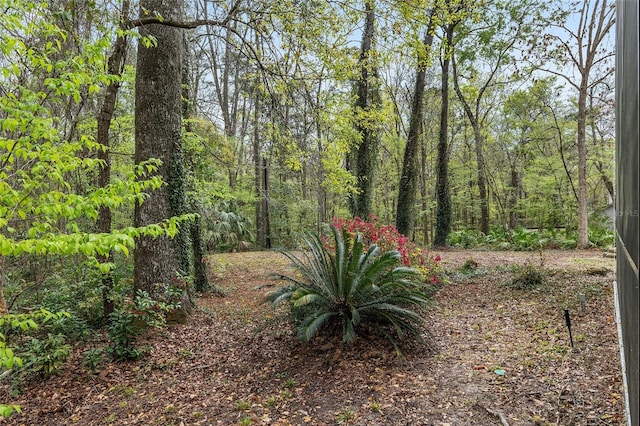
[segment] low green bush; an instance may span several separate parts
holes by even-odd
[[[513,289],[520,290],[534,290],[539,288],[545,283],[545,272],[543,268],[528,261],[525,265],[514,265],[512,268],[514,274],[512,278],[504,282],[503,286]]]
[[[350,343],[365,329],[380,333],[390,339],[397,349],[396,340],[408,336],[413,336],[419,341],[424,341],[422,335],[425,330],[425,322],[417,309],[429,302],[432,287],[424,282],[420,273],[415,269],[404,266],[401,253],[394,250],[383,252],[375,243],[366,249],[361,235],[352,236],[346,231],[340,232],[335,226],[331,226],[333,244],[327,245],[319,235],[310,234],[305,242],[305,249],[301,257],[287,251],[283,252],[292,262],[298,275],[279,277],[289,283],[268,294],[265,300],[273,304],[287,301],[294,318],[294,326],[300,339],[309,342],[322,331],[342,336],[343,342]]]

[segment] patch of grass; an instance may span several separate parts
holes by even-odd
[[[270,396],[263,404],[263,406],[266,408],[274,408],[277,402],[277,398],[274,396]]]
[[[290,378],[289,378],[282,384],[283,389],[288,389],[292,388],[296,386],[296,382],[294,379]]]
[[[293,397],[293,395],[291,391],[287,390],[283,390],[280,395],[284,398],[285,398],[289,399]]]
[[[135,394],[137,392],[135,387],[121,385],[117,385],[115,386],[110,388],[109,390],[113,393],[117,395],[131,396]]]
[[[368,404],[368,408],[373,412],[375,413],[382,414],[382,405],[378,402],[374,400],[371,398],[369,398]]]
[[[339,424],[349,424],[354,421],[356,420],[356,413],[350,408],[348,408],[336,414],[336,422]]]
[[[530,262],[528,262],[523,265],[513,265],[511,268],[514,274],[513,278],[504,282],[502,285],[505,287],[517,290],[532,290],[539,289],[545,282],[545,277],[546,273],[542,266],[536,265]]]
[[[236,402],[235,406],[238,411],[244,411],[249,410],[250,406],[250,403],[246,401],[242,400]]]
[[[459,280],[466,280],[474,278],[479,276],[483,276],[487,274],[487,270],[485,268],[481,268],[477,261],[473,259],[467,259],[462,266],[455,270],[450,273],[450,275]]]
[[[239,423],[242,426],[248,426],[252,424],[253,422],[250,417],[246,416],[242,418]]]

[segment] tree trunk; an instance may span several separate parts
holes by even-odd
[[[475,114],[467,101],[459,86],[457,66],[454,57],[453,62],[453,73],[454,89],[459,99],[462,104],[466,115],[472,127],[474,136],[474,143],[476,158],[476,164],[477,182],[480,205],[480,231],[486,235],[489,230],[489,219],[488,200],[484,160],[484,138],[482,134],[479,119],[479,108],[482,95],[490,80],[487,80],[487,84],[480,91],[475,103]]]
[[[205,252],[204,247],[204,242],[202,237],[201,222],[201,217],[197,215],[190,228],[193,254],[194,260],[194,286],[196,291],[203,292],[210,288],[210,284],[208,280],[206,264],[204,256]]]
[[[417,156],[422,134],[423,110],[423,104],[428,58],[433,40],[435,7],[431,12],[430,19],[423,42],[423,50],[418,56],[418,67],[416,78],[409,131],[404,153],[403,163],[398,192],[396,220],[396,228],[402,235],[408,235],[413,227],[413,219],[415,215],[415,204],[417,177]]]
[[[586,117],[587,111],[586,107],[587,89],[587,80],[588,76],[583,76],[582,83],[580,87],[578,99],[577,136],[578,162],[578,236],[577,249],[585,249],[589,247],[588,230],[587,190],[586,167]]]
[[[449,76],[450,56],[449,52],[445,52],[445,56],[442,62],[441,91],[442,104],[441,108],[437,163],[436,168],[437,173],[436,192],[437,203],[436,214],[436,225],[434,239],[434,246],[439,247],[445,247],[451,231],[451,201],[448,171],[449,158],[448,139],[449,89]],[[451,24],[446,27],[446,40],[447,46],[451,46],[453,36],[454,26]]]
[[[116,105],[120,82],[116,78],[107,86],[102,106],[97,118],[97,142],[104,147],[98,151],[98,158],[104,162],[99,171],[97,182],[98,187],[104,188],[110,183],[111,167],[109,132]],[[117,35],[112,51],[107,63],[107,75],[121,77],[124,66],[127,50],[127,38],[123,35]],[[106,319],[114,310],[114,302],[111,294],[114,284],[112,272],[102,276],[102,289],[103,315]],[[106,234],[111,233],[112,214],[110,207],[102,206],[99,211],[97,222],[97,232]],[[120,18],[122,23],[128,18],[130,4],[129,0],[123,0]],[[102,263],[112,262],[112,256],[110,252],[107,256],[99,256],[98,260]]]
[[[5,261],[5,256],[0,255],[0,317],[8,313],[8,309],[3,289],[4,289]]]
[[[135,226],[143,226],[160,222],[180,213],[180,203],[184,198],[184,175],[180,175],[182,157],[181,152],[181,81],[183,45],[182,29],[158,24],[141,26],[139,30],[142,37],[153,36],[157,41],[157,47],[146,47],[142,41],[138,43],[135,108],[135,159],[136,165],[153,157],[162,161],[158,173],[167,184],[149,193],[147,198],[135,208]],[[158,237],[142,236],[136,242],[134,253],[134,290],[144,290],[153,295],[156,284],[167,286],[179,271],[181,265],[176,242],[167,236]],[[140,16],[149,11],[157,12],[165,19],[181,20],[182,16],[183,1],[144,0],[140,5]]]
[[[189,233],[189,238],[184,237],[191,245],[191,254],[193,256],[188,258],[187,268],[193,271],[193,279],[195,290],[202,293],[211,287],[207,277],[206,268],[204,242],[201,227],[201,219],[202,207],[196,200],[189,200],[189,211],[198,214],[193,222],[189,224],[189,229],[184,231]],[[194,116],[195,96],[196,91],[193,88],[189,77],[192,71],[191,64],[191,57],[187,50],[187,41],[186,36],[183,32],[183,47],[184,51],[183,64],[183,72],[182,85],[183,89],[182,102],[182,115],[186,132],[192,132],[192,125],[190,119]],[[194,185],[190,185],[190,190],[195,191]]]
[[[321,232],[320,226],[327,222],[327,201],[326,192],[323,185],[325,177],[324,165],[322,161],[323,151],[321,125],[318,120],[316,127],[318,156],[317,175],[317,191],[318,213],[318,225],[317,232]]]
[[[262,175],[263,179],[262,196],[262,218],[264,229],[264,249],[272,249],[271,233],[269,211],[269,190],[268,167],[268,161],[265,157],[262,160]]]
[[[517,228],[518,224],[518,214],[516,210],[517,203],[518,199],[519,179],[518,171],[512,165],[511,172],[510,188],[509,205],[509,229],[513,229]]]
[[[375,19],[374,0],[365,0],[366,17],[359,62],[361,75],[357,85],[356,116],[361,115],[365,116],[356,118],[356,128],[362,139],[352,154],[352,167],[357,180],[357,193],[351,195],[349,204],[352,215],[367,218],[372,210],[374,187],[375,164],[379,142],[379,133],[370,119],[370,114],[377,110],[380,102],[377,75],[376,60],[373,54],[375,33]]]
[[[427,156],[425,144],[421,144],[421,180],[420,191],[422,207],[422,215],[423,219],[422,228],[422,240],[424,246],[428,246],[430,241],[429,236],[430,225],[429,220],[429,213],[428,200],[427,183],[426,179],[427,169],[426,165],[427,163]]]
[[[483,152],[484,140],[479,125],[476,119],[474,126],[475,149],[477,164],[477,183],[479,192],[481,216],[480,217],[480,231],[486,235],[489,233],[489,218],[488,197],[486,185],[484,158]]]

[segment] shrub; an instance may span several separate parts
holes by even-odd
[[[20,373],[26,375],[34,375],[46,377],[59,371],[66,361],[70,353],[71,346],[66,344],[64,335],[48,333],[46,337],[42,338],[32,337],[21,349],[20,354],[23,364],[20,369]]]
[[[544,284],[544,279],[545,273],[541,266],[537,266],[530,262],[529,262],[524,265],[515,265],[513,268],[515,274],[513,278],[503,283],[504,286],[510,288],[520,290],[533,290],[538,288]]]
[[[411,242],[408,238],[403,235],[392,225],[384,225],[380,224],[378,218],[371,213],[369,222],[357,217],[348,220],[336,218],[333,219],[332,225],[342,232],[346,232],[351,238],[355,238],[356,234],[360,235],[366,247],[377,245],[383,252],[388,251],[397,250],[401,256],[402,263],[406,266],[410,266],[418,270],[422,275],[425,281],[434,284],[442,283],[445,279],[444,271],[440,264],[440,256],[433,256],[428,251],[421,248]]]
[[[152,297],[146,292],[139,289],[134,300],[125,301],[121,308],[116,310],[110,315],[107,330],[112,344],[106,349],[116,360],[121,361],[139,359],[143,353],[140,349],[134,348],[137,338],[145,327],[163,328],[166,324],[167,316],[174,313],[181,307],[181,300],[184,293],[188,288],[189,284],[181,276],[174,279],[173,285],[167,287],[162,285],[154,292],[156,296]]]
[[[296,277],[280,276],[290,284],[267,295],[266,301],[276,304],[287,300],[294,317],[294,325],[301,340],[310,341],[323,329],[340,335],[345,343],[353,343],[357,334],[366,327],[387,337],[397,347],[394,337],[402,338],[409,334],[423,343],[424,320],[415,309],[428,303],[431,287],[422,281],[419,272],[404,265],[402,254],[395,250],[383,251],[376,243],[366,247],[361,234],[352,235],[347,231],[341,231],[335,226],[331,226],[333,241],[332,248],[328,247],[319,236],[310,234],[305,241],[306,248],[301,258],[288,251],[283,252],[292,262],[298,273]]]
[[[89,349],[84,352],[83,356],[82,365],[89,370],[95,375],[99,370],[100,365],[103,360],[103,348],[94,348]]]

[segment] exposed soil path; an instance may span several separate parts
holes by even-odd
[[[615,262],[598,251],[549,251],[541,253],[452,251],[440,254],[452,280],[438,292],[428,314],[432,334],[429,346],[405,345],[403,360],[386,341],[360,340],[351,348],[325,339],[306,346],[296,340],[280,313],[260,302],[274,283],[268,274],[287,271],[287,259],[275,252],[241,253],[211,256],[211,279],[228,293],[225,297],[205,296],[198,301],[198,309],[188,325],[175,325],[161,331],[151,331],[140,341],[150,349],[147,357],[132,363],[104,363],[100,372],[94,375],[80,367],[84,347],[77,347],[61,375],[28,386],[19,397],[10,397],[5,386],[0,387],[0,401],[21,404],[24,414],[0,421],[3,425],[336,425],[624,425],[622,388],[612,290]],[[544,272],[546,284],[536,291],[513,290],[500,285],[515,274],[511,265],[524,265],[528,262]],[[571,350],[563,313],[565,308],[571,312],[575,347]],[[477,263],[476,274],[463,274],[458,270],[469,259]],[[579,294],[585,294],[584,308],[580,305]],[[104,338],[92,345],[105,344]]]

